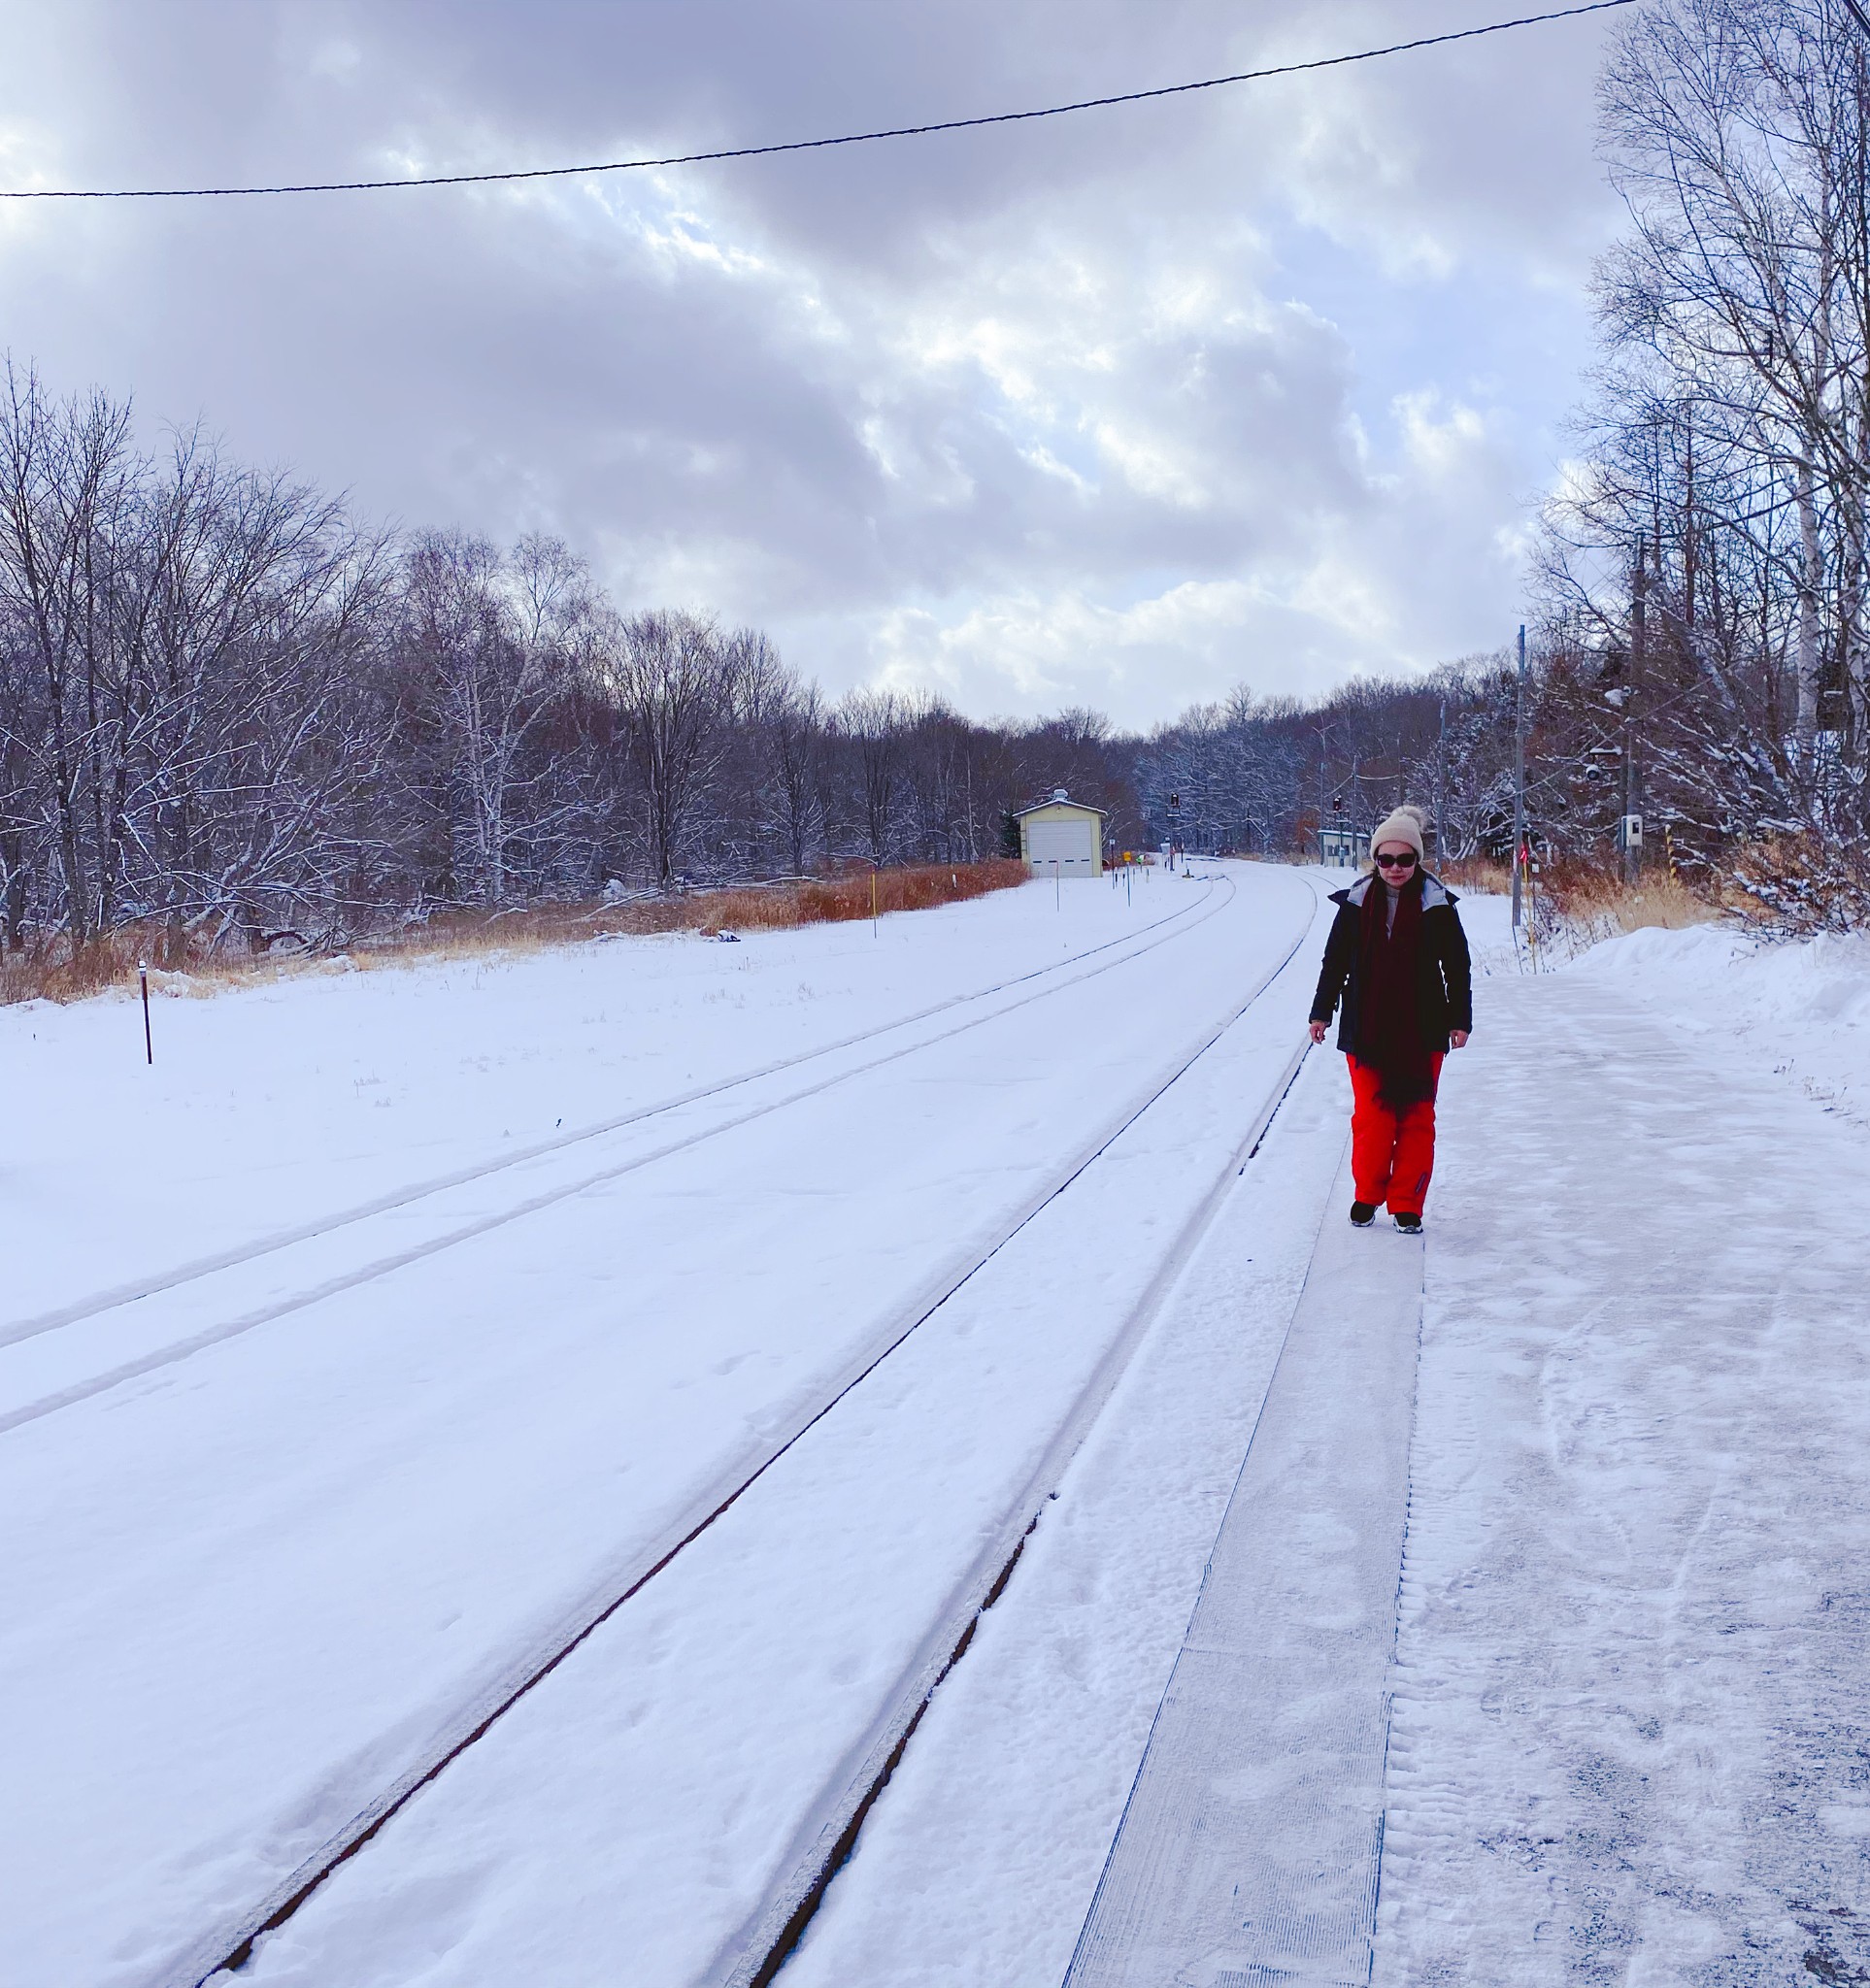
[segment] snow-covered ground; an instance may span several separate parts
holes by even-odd
[[[1379,1979],[1397,1982],[1744,1984],[1870,1979],[1870,1156],[1861,1128],[1804,1093],[1796,1065],[1864,995],[1826,949],[1748,955],[1704,933],[1633,935],[1570,971],[1499,988],[1450,1110],[1428,1284],[1395,1708]]]
[[[133,996],[0,1009],[0,1078],[16,1137],[0,1156],[0,1194],[36,1245],[8,1265],[7,1315],[31,1313],[333,1214],[385,1194],[603,1123],[614,1116],[898,1021],[1146,928],[1184,910],[1189,886],[1147,871],[1130,892],[1090,891],[1043,921],[1038,888],[869,924],[821,926],[721,944],[687,933],[604,943],[509,959],[491,957],[368,971],[337,968],[196,999],[181,977],[157,977],[153,1008],[154,1067],[145,1069],[142,1021]]]
[[[1234,1151],[1240,1122],[1289,1060],[1320,910],[1312,878],[1245,867],[1222,878],[1021,892],[973,908],[713,947],[652,941],[498,969],[302,983],[222,1003],[165,1005],[160,1061],[138,1113],[135,1162],[117,1156],[118,1100],[145,1073],[69,1089],[29,1216],[41,1234],[0,1360],[0,1462],[11,1607],[0,1635],[1,1748],[27,1799],[9,1808],[10,1960],[22,1981],[165,1982],[521,1666],[718,1502],[719,1490],[1069,1175],[1293,951],[1289,979],[1009,1250],[668,1577],[587,1646],[638,1757],[619,1785],[653,1860],[591,1920],[551,1913],[574,1956],[612,1951],[616,1911],[633,1900],[660,1978],[682,1978],[755,1906],[776,1858],[1126,1317],[1203,1181]],[[449,1868],[398,1912],[414,1940],[456,1944],[442,1896],[461,1899],[497,1941],[539,1939],[551,1894]],[[8,1054],[52,1094],[53,1074],[131,1021],[121,1005],[9,1015]],[[705,1690],[803,1689],[817,1664],[821,1704],[715,1732]],[[785,1608],[821,1592],[848,1596],[850,1640],[785,1651]],[[768,1074],[566,1144],[551,1141],[761,1068]],[[583,1671],[570,1665],[541,1700],[556,1745]],[[350,1077],[360,1066],[401,1085],[385,1112]],[[456,1768],[406,1818],[502,1763]],[[371,1868],[395,1874],[401,1818],[371,1849]],[[175,1154],[143,1208],[148,1153]],[[541,1151],[493,1171],[509,1134]],[[256,1181],[242,1167],[255,1148],[277,1162]],[[610,1872],[621,1847],[585,1832]],[[152,1295],[99,1307],[113,1285]]]
[[[1596,945],[1570,969],[1699,1038],[1716,1053],[1730,1047],[1744,1063],[1788,1079],[1812,1099],[1870,1130],[1870,934],[1829,935],[1793,943],[1762,944],[1724,922],[1678,930],[1644,930]]]
[[[955,1988],[1061,1979],[1148,1734],[1339,1176],[1348,1088],[1335,1054],[1310,1057],[1257,1157],[1235,1177],[1235,1146],[1295,1048],[1322,938],[1324,875],[1238,864],[1204,881],[1030,889],[940,912],[746,942],[635,941],[503,965],[338,977],[158,1008],[154,1072],[125,1003],[0,1012],[0,1069],[25,1124],[0,1180],[15,1227],[0,1344],[0,1484],[10,1607],[0,1622],[9,1985],[156,1988],[511,1674],[1102,1146],[1092,1162],[720,1519],[340,1870],[234,1978],[298,1988],[714,1981],[864,1748],[1112,1358],[1124,1368],[964,1658],[941,1687],[785,1980]],[[1462,904],[1483,968],[1474,1044],[1448,1065],[1428,1247],[1376,1964],[1380,1983],[1706,1983],[1870,1979],[1869,1456],[1869,969],[1860,941],[1756,950],[1722,930],[1634,934],[1548,976],[1518,973],[1497,899]],[[1297,945],[1291,964],[1113,1144],[1108,1139]]]
[[[1462,911],[1483,966],[1474,1045],[1448,1066],[1430,1235],[1375,1978],[1382,1985],[1595,1982],[1730,1984],[1870,1978],[1870,1786],[1861,1747],[1870,1706],[1870,1627],[1861,1570],[1870,1541],[1869,1232],[1813,1211],[1866,1204],[1870,1165],[1861,1137],[1782,1068],[1796,1047],[1853,1068],[1831,1025],[1865,1011],[1852,953],[1824,946],[1760,953],[1718,931],[1636,935],[1550,977],[1517,972],[1502,901],[1469,896]],[[792,1968],[804,1988],[858,1979],[925,1988],[1061,1980],[1194,1596],[1236,1452],[1223,1403],[1199,1384],[1200,1360],[1157,1415],[1213,1473],[1157,1526],[1137,1499],[1136,1430],[1114,1428],[1079,1461],[1072,1522],[1040,1537],[966,1669],[950,1683]],[[1313,1145],[1311,1191],[1325,1177],[1346,1088],[1331,1065],[1310,1072],[1284,1137]],[[1233,1370],[1254,1411],[1263,1386]]]

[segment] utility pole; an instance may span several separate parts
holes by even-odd
[[[1525,628],[1521,623],[1518,635],[1518,672],[1516,693],[1514,776],[1514,831],[1511,923],[1516,932],[1522,922],[1521,873],[1526,832],[1524,789],[1525,693],[1527,673]]]
[[[1643,696],[1647,612],[1647,539],[1639,534],[1633,567],[1630,628],[1630,676],[1622,702],[1624,764],[1624,791],[1622,847],[1624,882],[1633,884],[1639,873],[1642,845],[1643,782],[1638,751],[1637,713]]]
[[[1440,701],[1439,713],[1434,834],[1438,864],[1446,860],[1445,837],[1447,779],[1446,725],[1447,709],[1445,697]]]
[[[1326,760],[1329,727],[1328,722],[1321,721],[1316,729],[1319,737],[1319,754],[1318,777],[1319,789],[1318,808],[1318,821],[1320,864],[1326,862],[1324,833],[1326,822]]]

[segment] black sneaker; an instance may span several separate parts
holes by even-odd
[[[1352,1225],[1361,1228],[1367,1228],[1373,1224],[1377,1210],[1376,1205],[1354,1200],[1349,1212]]]
[[[1406,1235],[1420,1236],[1424,1232],[1420,1213],[1407,1212],[1393,1213],[1394,1225],[1397,1231]]]

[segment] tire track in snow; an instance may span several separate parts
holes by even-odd
[[[753,1488],[779,1461],[1071,1185],[1231,1030],[1286,971],[1314,929],[1319,899],[1308,878],[1301,881],[1308,904],[1297,930],[1276,965],[1145,1094],[1127,1103],[1010,1215],[988,1242],[976,1242],[943,1268],[831,1377],[817,1399],[735,1458],[704,1492],[645,1544],[550,1638],[528,1649],[444,1729],[429,1749],[258,1903],[152,1978],[151,1988],[201,1988],[221,1971],[245,1966],[258,1938],[279,1928],[402,1809]],[[1020,1502],[923,1643],[927,1656],[915,1667],[852,1777],[827,1793],[823,1819],[767,1905],[749,1925],[743,1952],[722,1957],[735,1983],[765,1984],[784,1963],[939,1684],[972,1640],[972,1625],[1002,1590],[1057,1475],[1085,1438],[1179,1273],[1288,1092],[1311,1046],[1307,1041],[1284,1068],[1240,1144],[1166,1255],[1161,1268],[1055,1437]]]
[[[945,1043],[1130,963],[1190,933],[1224,910],[1238,892],[1230,879],[1222,878],[1226,893],[1215,904],[1212,888],[1193,907],[1157,923],[1186,922],[1143,945],[1133,944],[1134,934],[1074,956],[1067,964],[1080,963],[1119,944],[1132,944],[1130,951],[977,1015],[626,1160],[587,1172],[489,1214],[476,1216],[420,1242],[397,1249],[96,1373],[0,1413],[0,1437],[332,1298],[779,1112],[855,1078]],[[489,1164],[289,1239],[304,1242],[417,1200],[599,1135],[589,1131]],[[40,1333],[71,1325],[288,1246],[276,1242],[198,1272],[143,1288],[134,1297],[35,1328]],[[619,1120],[602,1130],[616,1130],[755,1079],[750,1076]],[[1056,964],[960,1000],[977,1001],[1059,970]],[[897,1022],[833,1046],[849,1047],[907,1024]],[[832,1052],[828,1048],[773,1068],[780,1071]],[[916,1019],[942,1012],[953,1003],[944,1003]],[[13,1342],[36,1335],[20,1331]]]

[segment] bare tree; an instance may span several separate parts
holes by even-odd
[[[7,361],[5,404],[0,404],[0,597],[38,679],[44,725],[35,745],[57,816],[57,842],[68,925],[76,944],[83,946],[95,924],[94,875],[86,860],[85,815],[103,714],[99,694],[109,634],[116,529],[134,472],[129,409],[99,394],[59,404],[50,400],[34,373],[21,374]]]
[[[595,663],[603,687],[622,718],[627,753],[638,779],[646,839],[653,878],[665,887],[672,878],[732,739],[733,667],[713,621],[678,612],[651,612],[623,619]]]
[[[770,707],[765,731],[775,820],[792,874],[803,876],[813,855],[825,845],[825,721],[820,692],[816,684],[796,685]]]
[[[519,795],[539,785],[547,770],[528,768],[524,751],[533,734],[554,714],[593,638],[596,610],[584,568],[560,542],[538,535],[527,536],[508,554],[482,538],[451,532],[422,534],[406,560],[404,655],[414,667],[432,735],[447,746],[446,788],[452,796],[452,870],[473,897],[492,908],[509,895],[511,842],[518,831]]]
[[[839,735],[850,744],[854,761],[856,819],[866,855],[879,866],[889,859],[895,844],[902,794],[904,737],[910,712],[896,692],[860,688],[846,695],[836,711],[835,723]]]
[[[1830,728],[1860,755],[1867,717],[1862,591],[1870,462],[1870,200],[1866,193],[1866,46],[1839,0],[1661,0],[1620,36],[1603,81],[1603,130],[1615,179],[1628,204],[1632,232],[1605,262],[1600,292],[1610,359],[1599,381],[1593,477],[1557,522],[1557,538],[1579,547],[1620,539],[1612,568],[1629,569],[1632,546],[1648,545],[1667,638],[1694,666],[1728,727],[1744,731],[1748,756],[1772,772],[1782,817],[1823,808],[1832,763],[1820,739]],[[1782,640],[1781,606],[1792,657],[1788,742],[1782,744],[1779,712],[1761,712],[1750,688]],[[1595,602],[1607,629],[1620,617],[1562,559],[1552,563],[1576,601]]]

